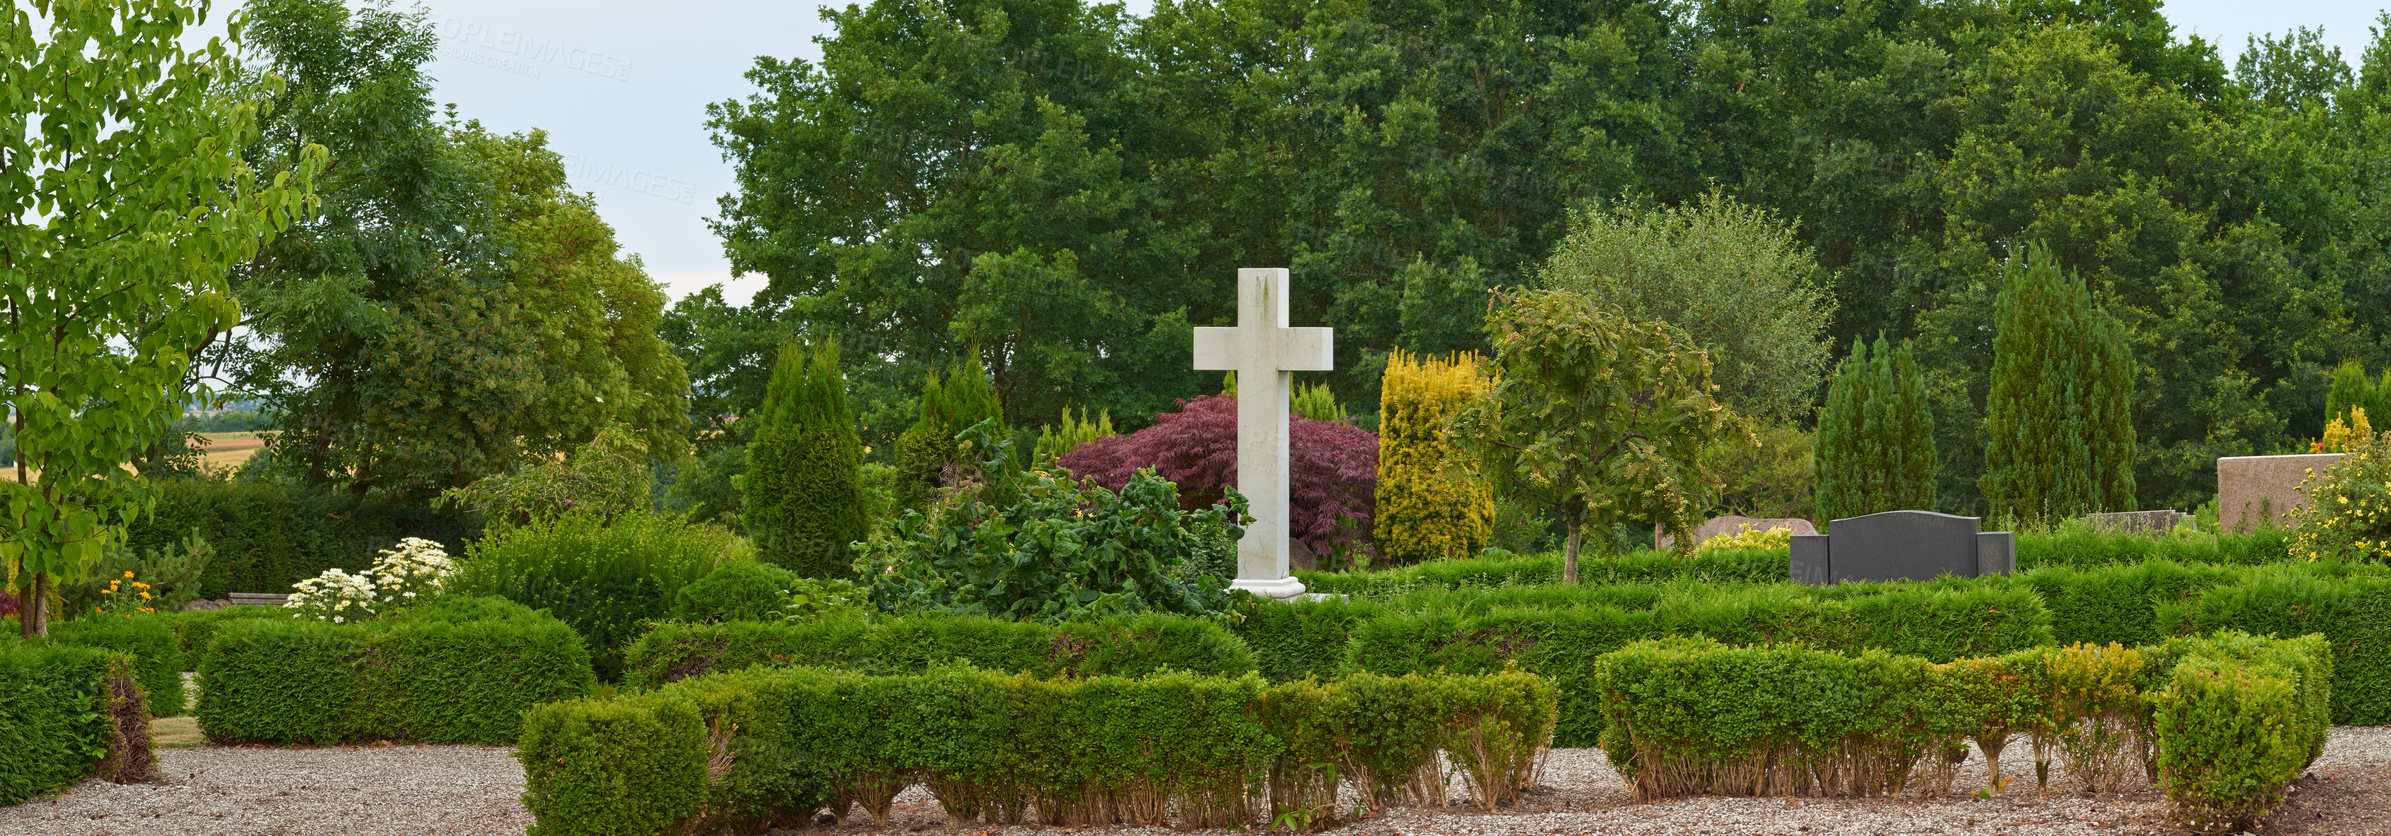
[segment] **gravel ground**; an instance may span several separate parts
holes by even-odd
[[[530,821],[519,801],[522,772],[504,747],[417,746],[318,749],[200,748],[161,750],[165,784],[127,787],[92,782],[57,796],[0,810],[0,834],[184,836],[188,834],[520,834]],[[1778,834],[1785,836],[1978,833],[2178,835],[2164,824],[2160,794],[2147,787],[2112,795],[2086,796],[2063,784],[2046,796],[2031,790],[2031,759],[2022,740],[2013,745],[2003,771],[2027,787],[1984,801],[1968,793],[1985,782],[1983,760],[1974,756],[1961,766],[1950,797],[1854,800],[1707,797],[1637,805],[1597,749],[1555,751],[1540,786],[1517,807],[1492,816],[1461,808],[1411,810],[1348,823],[1336,833],[1366,836],[1401,834],[1496,836],[1515,834]],[[2295,786],[2290,799],[2266,832],[2304,836],[2391,836],[2391,727],[2336,728],[2324,755]],[[888,829],[873,828],[861,815],[838,829],[824,827],[780,833],[854,833],[1053,834],[1061,829],[970,825],[950,830],[934,799],[917,787],[900,797]],[[1137,836],[1190,833],[1155,827],[1079,828],[1069,832]]]

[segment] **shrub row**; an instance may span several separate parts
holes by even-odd
[[[393,504],[340,493],[271,483],[201,479],[176,479],[160,482],[157,505],[128,528],[128,546],[140,550],[175,547],[195,529],[214,547],[214,556],[199,579],[200,595],[213,599],[231,592],[285,592],[295,582],[335,567],[357,573],[367,568],[376,553],[409,536],[442,542],[451,553],[461,553],[465,542],[479,535],[479,522],[467,516],[422,506]]]
[[[2120,645],[2048,647],[1945,664],[1872,650],[1855,656],[1784,645],[1738,648],[1701,638],[1639,642],[1600,658],[1594,684],[1608,722],[1600,744],[1640,801],[1702,794],[1867,796],[1892,794],[1915,784],[1930,793],[1948,792],[1964,739],[1973,739],[1989,759],[1988,790],[1999,793],[2004,785],[1999,758],[2016,734],[2031,741],[2038,783],[2046,786],[2054,761],[2090,791],[2113,791],[2146,777],[2164,786],[2176,822],[2203,834],[2253,828],[2282,798],[2284,787],[2321,753],[2329,725],[2330,657],[2320,636],[2278,641],[2228,633],[2135,649]]]
[[[883,825],[893,796],[916,783],[928,785],[953,822],[1056,824],[1169,823],[1206,827],[1250,826],[1268,811],[1323,819],[1334,816],[1338,775],[1354,778],[1372,807],[1444,802],[1439,751],[1465,775],[1474,799],[1491,808],[1525,787],[1548,744],[1553,714],[1551,688],[1535,677],[1513,672],[1483,677],[1357,677],[1328,686],[1309,682],[1266,689],[1258,677],[1219,678],[1172,672],[1141,679],[1052,680],[947,667],[916,675],[884,677],[815,669],[759,669],[700,677],[616,700],[587,699],[538,707],[528,716],[520,750],[536,836],[742,831],[804,821],[825,805],[842,820],[857,806]]]
[[[1726,589],[1707,596],[1667,599],[1648,611],[1599,606],[1552,609],[1500,609],[1477,616],[1444,612],[1387,614],[1358,622],[1351,640],[1349,669],[1392,675],[1419,672],[1487,673],[1512,664],[1552,680],[1561,700],[1558,739],[1563,746],[1594,746],[1605,723],[1591,682],[1600,656],[1638,641],[1676,636],[1701,636],[1735,645],[1793,644],[1854,653],[1871,648],[1941,660],[2002,653],[2051,643],[2049,615],[2030,589],[1999,587],[1952,589],[1888,587],[1871,596],[1830,601],[1789,586]]]
[[[118,617],[93,617],[49,624],[51,642],[104,649],[122,654],[129,662],[135,678],[146,696],[148,712],[157,717],[181,716],[187,713],[187,697],[182,674],[185,669],[185,659],[173,630],[156,616],[144,615],[129,619]]]
[[[919,673],[937,664],[955,663],[1046,678],[1074,678],[1100,675],[1136,677],[1168,669],[1215,676],[1238,676],[1256,670],[1255,657],[1237,637],[1213,622],[1151,613],[1087,623],[1048,624],[938,615],[872,620],[834,618],[808,622],[728,622],[712,624],[664,623],[631,644],[625,655],[627,687],[650,688],[706,673],[733,671],[759,665],[822,667],[876,675]]]
[[[589,655],[579,636],[563,623],[507,603],[479,607],[465,599],[391,621],[346,625],[279,619],[235,620],[222,625],[199,664],[199,726],[212,742],[322,745],[371,741],[507,744],[520,734],[523,712],[531,706],[586,695],[595,686]]]
[[[1301,571],[1293,573],[1312,593],[1378,598],[1391,598],[1425,590],[1558,585],[1563,559],[1555,553],[1428,561],[1400,568],[1373,572],[1337,572]],[[1591,585],[1661,583],[1685,579],[1715,583],[1764,583],[1789,581],[1788,555],[1783,550],[1714,550],[1702,552],[1689,561],[1664,551],[1641,551],[1610,559],[1588,557],[1580,563],[1581,582]]]
[[[123,655],[96,648],[54,644],[0,643],[0,740],[8,743],[0,748],[0,806],[11,805],[36,796],[66,788],[96,774],[123,783],[155,778],[155,763],[147,728],[148,716],[131,661]]]

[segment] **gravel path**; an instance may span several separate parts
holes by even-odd
[[[455,834],[515,836],[530,822],[518,799],[523,783],[521,771],[505,748],[412,746],[320,749],[196,748],[159,751],[167,783],[140,787],[90,782],[64,794],[0,810],[0,834],[167,836],[198,834]],[[2163,823],[2160,793],[2147,787],[2115,795],[2087,796],[2061,785],[2045,798],[2031,789],[2031,760],[2019,740],[2003,770],[2024,785],[2004,797],[1981,801],[1968,793],[1985,779],[1980,756],[1961,765],[1951,797],[1856,800],[1700,798],[1637,805],[1597,749],[1555,751],[1542,785],[1514,809],[1488,816],[1458,806],[1435,811],[1405,810],[1348,824],[1336,832],[1353,836],[1567,834],[1778,834],[1782,836],[1995,833],[2179,836]],[[2324,755],[2299,782],[2267,832],[2295,836],[2391,836],[2391,727],[2336,728]],[[778,833],[904,833],[934,831],[956,834],[1051,835],[1059,829],[973,825],[948,830],[945,818],[927,792],[917,787],[899,798],[889,829],[874,829],[860,816],[846,826]],[[1073,832],[1134,836],[1190,833],[1154,827],[1079,828]]]

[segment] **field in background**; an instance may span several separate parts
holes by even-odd
[[[253,431],[204,433],[199,434],[201,463],[209,470],[224,469],[238,469],[264,445],[259,433]],[[18,471],[13,467],[8,467],[0,478],[16,482]],[[38,471],[27,471],[31,477],[38,478]]]

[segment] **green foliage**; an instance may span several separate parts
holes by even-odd
[[[138,549],[116,540],[103,547],[99,561],[88,567],[85,577],[58,585],[66,616],[83,617],[137,593],[125,587],[134,579],[149,585],[141,591],[148,593],[134,609],[176,613],[200,597],[200,581],[209,562],[215,557],[215,549],[194,529],[180,543],[151,550]]]
[[[1745,204],[1716,189],[1674,208],[1627,202],[1610,209],[1585,209],[1571,213],[1569,234],[1557,243],[1539,275],[1544,287],[1582,293],[1600,307],[1616,310],[1631,321],[1663,321],[1681,330],[1712,358],[1718,399],[1742,415],[1793,422],[1809,415],[1831,349],[1824,335],[1833,306],[1810,250],[1796,237],[1794,228],[1770,211]]]
[[[952,822],[993,824],[1106,825],[1174,816],[1196,827],[1243,826],[1270,815],[1315,810],[1340,771],[1363,776],[1367,806],[1442,806],[1444,775],[1428,767],[1441,752],[1467,774],[1473,797],[1490,809],[1523,786],[1546,749],[1553,708],[1550,686],[1526,674],[1386,678],[1364,675],[1326,685],[1307,681],[1266,689],[1255,677],[1217,678],[1168,671],[1139,679],[1048,680],[942,666],[916,674],[877,677],[807,668],[768,669],[701,677],[615,700],[562,703],[532,710],[523,753],[537,833],[609,832],[606,819],[637,822],[638,832],[683,831],[714,825],[745,830],[809,815],[825,803],[842,818],[858,808],[885,826],[893,796],[916,781],[928,785]],[[649,799],[621,791],[651,781],[664,788]]]
[[[1052,468],[1056,459],[1085,443],[1119,434],[1113,425],[1109,412],[1100,412],[1093,421],[1083,412],[1075,416],[1068,406],[1062,412],[1060,426],[1048,425],[1042,426],[1033,450],[1032,469]]]
[[[787,617],[792,589],[802,578],[795,573],[770,564],[734,563],[722,566],[680,589],[670,615],[673,620],[688,622],[755,621],[777,621]]]
[[[1858,340],[1830,386],[1816,436],[1815,485],[1820,520],[1855,517],[1884,511],[1934,508],[1937,470],[1933,418],[1927,385],[1907,340],[1895,346],[1880,336],[1872,349]]]
[[[98,648],[115,652],[130,660],[132,673],[146,697],[148,713],[156,717],[173,717],[188,714],[187,699],[182,676],[190,660],[182,651],[174,630],[153,615],[130,618],[91,618],[54,624],[50,637],[55,643]]]
[[[2341,461],[2320,470],[2312,467],[2299,487],[2305,502],[2291,510],[2290,555],[2307,560],[2339,559],[2391,564],[2391,434],[2380,434],[2351,443]]]
[[[2038,246],[2011,258],[2003,270],[1994,358],[1985,410],[1985,473],[1979,485],[1996,519],[2032,521],[2072,518],[2088,512],[2130,510],[2135,506],[2134,466],[2136,451],[2132,406],[2137,370],[2123,325],[2099,306],[2081,278],[2063,270],[2055,254]]]
[[[1556,552],[1535,555],[1489,556],[1465,560],[1436,560],[1390,570],[1365,573],[1340,573],[1303,571],[1295,574],[1310,590],[1324,594],[1385,598],[1427,589],[1484,589],[1500,587],[1561,584],[1564,557]],[[1690,561],[1668,552],[1646,551],[1629,553],[1585,572],[1585,580],[1605,584],[1648,583],[1682,579],[1719,583],[1770,583],[1789,579],[1786,551],[1710,551],[1697,552]]]
[[[435,27],[421,10],[347,6],[334,0],[262,0],[243,7],[261,73],[283,81],[258,140],[240,151],[262,171],[283,171],[301,141],[327,142],[341,176],[327,180],[316,216],[243,266],[233,279],[250,339],[218,340],[206,358],[277,415],[277,432],[255,466],[280,478],[413,502],[580,447],[606,427],[623,425],[643,432],[657,460],[675,459],[686,447],[688,374],[656,332],[665,296],[634,259],[623,257],[590,196],[572,191],[562,157],[547,147],[545,133],[495,135],[476,122],[441,118],[423,67],[437,55]]]
[[[2281,637],[2321,634],[2333,649],[2331,718],[2335,725],[2371,725],[2391,722],[2391,578],[2368,576],[2334,579],[2312,572],[2260,570],[2236,584],[2216,586],[2159,606],[2158,621],[2170,634],[2193,635],[2228,630]]]
[[[256,606],[230,606],[216,609],[152,614],[144,618],[165,625],[174,633],[179,653],[178,667],[193,671],[217,631],[226,624],[234,621],[257,619],[289,619],[290,615],[284,608]]]
[[[1616,534],[1621,524],[1637,520],[1690,531],[1716,486],[1702,463],[1702,452],[1729,433],[1730,417],[1711,397],[1709,359],[1678,330],[1664,323],[1634,323],[1578,294],[1559,291],[1526,291],[1504,298],[1487,323],[1494,340],[1495,384],[1484,397],[1452,419],[1456,436],[1466,440],[1498,488],[1552,512],[1568,529],[1562,583],[1575,584],[1582,540],[1591,531],[1606,556],[1624,551]],[[1680,553],[1691,553],[1692,543],[1682,543]]]
[[[219,598],[230,592],[285,592],[293,583],[334,568],[361,574],[379,552],[410,536],[438,541],[454,554],[481,531],[479,522],[468,516],[415,505],[405,505],[301,486],[245,481],[170,479],[158,483],[158,500],[152,512],[128,528],[127,547],[145,553],[177,548],[195,531],[215,550],[196,584],[202,598]]]
[[[242,321],[225,275],[258,254],[260,246],[315,207],[314,178],[326,161],[322,146],[293,142],[289,167],[266,173],[240,159],[274,86],[240,74],[235,55],[241,44],[214,38],[187,48],[184,35],[204,17],[205,5],[178,0],[142,0],[96,7],[48,2],[15,9],[0,36],[0,72],[8,79],[0,123],[39,128],[0,130],[0,156],[9,160],[0,185],[0,337],[0,411],[13,426],[19,477],[0,481],[0,560],[23,589],[22,633],[45,633],[51,583],[77,576],[155,500],[153,486],[123,467],[165,436],[186,402],[205,402],[212,396],[192,384],[191,357]]]
[[[1765,518],[1825,519],[1817,510],[1815,484],[1816,458],[1816,435],[1790,425],[1762,423],[1753,425],[1751,435],[1727,438],[1704,452],[1706,468],[1722,481],[1716,508],[1719,513]]]
[[[1327,383],[1294,385],[1290,398],[1290,412],[1295,415],[1322,421],[1349,421],[1350,417],[1331,391]]]
[[[592,513],[576,513],[523,526],[496,528],[470,548],[457,575],[449,583],[450,594],[498,596],[557,615],[583,638],[601,679],[614,682],[621,677],[621,648],[639,635],[645,621],[663,617],[676,605],[680,591],[725,564],[746,560],[735,537],[722,529],[644,512],[626,514],[607,521]]]
[[[761,412],[749,418],[760,423],[747,450],[748,461],[742,488],[744,502],[743,527],[757,547],[758,558],[810,577],[844,577],[850,572],[851,545],[867,537],[867,511],[859,475],[862,453],[840,370],[838,345],[829,342],[809,348],[789,341],[783,344]]]
[[[950,488],[966,480],[978,463],[958,445],[956,435],[991,418],[1002,421],[1003,411],[994,388],[977,361],[975,349],[967,359],[957,361],[942,377],[934,372],[926,378],[919,400],[920,418],[897,439],[898,478],[896,496],[899,508],[918,509],[927,507],[941,489]]]
[[[2346,423],[2351,423],[2353,410],[2363,409],[2368,416],[2385,415],[2382,393],[2361,362],[2356,360],[2346,360],[2334,369],[2326,398],[2325,424],[2337,420]]]
[[[1357,625],[1392,609],[1378,602],[1332,594],[1325,598],[1280,602],[1255,599],[1240,603],[1230,629],[1250,650],[1264,679],[1273,683],[1291,683],[1309,678],[1332,682],[1343,677],[1352,634]]]
[[[2176,640],[2165,652],[2180,657],[2150,696],[2156,772],[2168,795],[2170,819],[2192,832],[2206,834],[2255,831],[2285,796],[2288,784],[2322,753],[2330,729],[2329,695],[2332,690],[2332,647],[2317,635],[2271,641],[2237,633],[2221,633],[2212,637]]]
[[[96,648],[16,643],[0,639],[0,738],[10,742],[0,749],[0,806],[13,805],[38,796],[70,788],[90,776],[117,743],[108,704],[112,654]]]
[[[492,474],[464,487],[445,491],[442,498],[487,521],[518,525],[537,519],[580,511],[609,516],[650,508],[651,487],[649,443],[639,432],[618,426],[599,429],[590,442],[555,460],[532,463],[513,473]]]
[[[685,700],[649,697],[618,700],[582,699],[541,705],[527,712],[516,757],[523,763],[527,780],[524,802],[535,818],[526,836],[610,836],[666,833],[705,802],[708,755],[707,731],[694,707]]]
[[[933,616],[869,620],[835,618],[801,622],[734,621],[715,624],[660,623],[626,650],[626,686],[649,688],[708,673],[735,671],[759,665],[801,665],[884,675],[919,673],[939,664],[961,663],[992,671],[1025,673],[1039,678],[1106,676],[1138,677],[1166,669],[1234,677],[1256,670],[1255,655],[1231,632],[1209,621],[1150,614],[1052,625],[965,617]]]
[[[1097,484],[1011,468],[1010,441],[990,441],[991,420],[965,434],[973,449],[987,454],[980,471],[989,481],[926,513],[910,510],[891,524],[888,536],[863,544],[857,569],[873,584],[872,601],[884,610],[901,613],[936,612],[1054,621],[1151,611],[1207,616],[1225,609],[1246,507],[1232,490],[1229,503],[1182,511],[1176,486],[1142,469],[1117,494]]]
[[[223,625],[199,661],[199,726],[212,742],[317,745],[387,741],[396,742],[510,744],[521,734],[524,711],[533,706],[586,695],[594,688],[590,652],[571,628],[552,618],[500,607],[482,606],[390,621],[341,626],[302,620],[235,621]]]
[[[1374,541],[1381,559],[1391,565],[1417,563],[1426,559],[1475,557],[1489,542],[1495,512],[1493,487],[1476,476],[1448,426],[1450,419],[1489,387],[1474,353],[1444,359],[1412,357],[1399,350],[1389,355],[1381,388],[1377,493],[1373,507]]]

